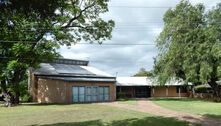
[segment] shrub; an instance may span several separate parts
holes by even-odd
[[[21,97],[20,98],[22,102],[31,102],[32,100],[32,98],[30,94],[28,93],[26,94]]]
[[[31,102],[32,100],[32,98],[29,92],[28,91],[28,79],[26,79],[22,81],[21,82],[19,86],[20,94],[20,100],[23,102]]]
[[[121,92],[117,93],[117,98],[120,99],[126,99],[126,97],[125,93]]]
[[[194,88],[196,93],[212,93],[212,91],[210,87],[208,87],[201,85],[203,86],[197,86]]]

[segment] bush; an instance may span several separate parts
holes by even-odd
[[[20,94],[20,100],[23,102],[31,102],[32,100],[32,98],[29,92],[28,91],[28,80],[26,79],[22,81],[19,86]]]
[[[117,98],[120,99],[126,99],[126,97],[125,93],[121,92],[117,93]]]
[[[217,97],[213,98],[214,102],[221,102],[221,98]]]
[[[212,93],[212,91],[210,87],[202,86],[197,86],[194,88],[196,93]]]
[[[20,98],[22,102],[31,102],[32,100],[32,98],[30,94],[28,93],[26,94],[21,97]]]

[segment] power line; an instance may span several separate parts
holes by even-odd
[[[109,60],[104,60],[106,61],[102,60],[88,60],[91,62],[111,62],[120,61],[124,61],[120,63],[126,63],[130,64],[134,62],[128,61],[130,62],[125,61],[125,59],[113,58],[115,59]],[[4,57],[0,56],[1,59],[11,59],[15,58],[28,59],[32,59],[34,58],[29,58],[15,57]],[[145,62],[138,61],[135,63],[143,63]],[[87,60],[87,59],[86,58],[86,60]]]
[[[124,26],[126,25],[130,26],[145,25],[146,27],[146,24],[163,24],[166,22],[160,21],[152,21],[136,22],[119,22],[115,21],[115,24],[118,26]],[[28,30],[32,31],[39,30],[76,30],[77,28],[78,27],[74,28],[62,28],[58,29],[52,28],[33,28],[29,27],[31,28],[18,28],[18,30]],[[203,21],[179,21],[179,23],[187,23],[191,24],[206,23]],[[221,21],[212,21],[214,22],[209,22],[212,24],[221,24]],[[90,27],[85,27],[85,29],[88,29],[97,28],[92,26]],[[0,28],[1,29],[7,29],[5,28]],[[163,19],[159,19],[157,20],[161,20]]]
[[[129,26],[127,27],[128,26],[114,27],[113,29],[115,29],[115,30],[121,30],[121,29],[131,29],[131,28],[134,29],[134,28],[139,29],[139,28],[159,28],[159,27],[148,27],[148,26]],[[33,31],[29,29],[17,29],[22,31],[27,31],[27,32],[36,32],[36,31]],[[66,29],[68,31],[76,30],[76,29]],[[43,30],[48,30],[49,31],[54,29],[43,29]],[[91,30],[93,30],[92,28]],[[61,32],[62,30],[60,30]],[[12,30],[11,32],[13,32]],[[0,29],[1,29],[1,28]],[[95,30],[96,30],[96,29]],[[37,32],[38,33],[38,32]]]
[[[113,31],[126,31],[124,30],[129,31],[127,30],[136,31],[144,31],[153,32],[157,31],[161,32],[162,31],[161,28],[163,29],[163,27],[152,27],[140,26],[138,27],[135,26],[131,27],[117,27],[113,28]],[[179,31],[187,31],[191,29],[192,28],[188,29],[187,28],[185,29],[176,29]],[[35,31],[27,30],[22,30],[20,31],[27,32],[33,32],[33,35]],[[50,33],[52,29],[44,29],[49,31],[45,31],[47,34],[47,32]],[[67,29],[67,31],[71,31],[69,32],[76,30],[74,29]],[[11,32],[13,32],[12,30]]]
[[[134,29],[141,28],[160,28],[157,26],[151,26],[150,24],[150,26],[143,24],[138,24],[140,23],[135,24],[137,22],[134,22],[134,24],[119,24],[121,25],[117,24],[116,23],[116,27],[112,28],[116,30],[127,29],[136,28]],[[20,28],[16,29],[19,30],[31,32],[38,32],[35,30],[57,30],[61,31],[68,30],[66,31],[71,30],[77,30],[77,28],[60,29],[46,28],[37,28],[34,30],[33,30],[30,28]],[[190,23],[190,25],[193,24],[202,23],[204,22],[179,22],[182,23]],[[162,24],[163,26],[164,22],[149,22],[150,23]],[[221,22],[211,22],[214,24],[221,24]],[[90,28],[86,28],[85,29],[91,30],[95,30],[97,29]],[[0,30],[1,30],[6,28],[0,28]],[[144,21],[143,23],[145,23]],[[147,23],[148,25],[148,21]]]
[[[112,8],[116,8],[120,9],[129,8],[138,8],[151,9],[165,9],[176,8],[176,6],[123,6],[115,5],[111,5],[107,7]],[[203,6],[206,8],[211,8],[214,6]]]
[[[137,44],[133,43],[100,43],[102,44],[96,43],[74,43],[74,45],[96,45],[100,46],[105,45],[105,46],[112,45],[122,46],[126,45],[124,46],[131,45],[135,46],[144,45],[155,46],[155,44],[147,43],[135,43]],[[38,42],[28,41],[8,41],[0,40],[0,43],[36,43]]]
[[[100,44],[95,44],[98,45],[102,45],[100,46],[105,45],[105,46],[108,45],[117,45],[121,46],[122,44],[122,46],[127,45],[132,45],[137,46],[142,45],[140,46],[145,45],[154,46],[157,44],[152,44],[140,43],[136,44],[128,43],[123,44],[125,43],[104,43]],[[76,43],[80,45],[82,44],[91,45],[92,45],[94,44],[86,43]]]
[[[89,60],[90,63],[112,63],[113,62],[119,64],[142,64],[147,62],[137,61],[133,62],[129,61],[130,62],[120,59],[113,59],[111,60],[106,61],[108,60],[103,61],[105,60]],[[29,58],[15,57],[4,57],[0,56],[0,59],[15,59],[19,58],[22,59],[31,60],[34,58]]]
[[[135,46],[142,45],[140,46],[145,45],[152,46],[156,46],[156,44],[152,43],[93,43],[87,42],[89,43],[83,42],[82,43],[80,42],[78,43],[72,42],[69,42],[74,44],[72,45],[99,45],[97,46],[108,45],[106,46],[111,45],[115,45],[124,46],[125,44],[125,46],[129,45],[133,45]],[[0,40],[0,43],[37,43],[39,42],[29,41],[21,41],[23,40],[17,41],[10,41]]]
[[[18,41],[20,40],[12,41],[0,40],[0,43],[36,43],[38,42],[30,41],[26,41],[24,40],[23,42],[22,40]]]

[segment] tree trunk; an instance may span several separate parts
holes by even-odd
[[[10,93],[7,94],[10,96],[10,101],[8,101],[12,104],[15,104],[15,99],[14,95],[13,95]]]
[[[211,81],[207,83],[212,87],[214,97],[217,98],[221,98],[221,92],[219,84],[216,83],[216,81]]]
[[[18,105],[19,104],[19,100],[20,94],[19,84],[21,80],[21,76],[24,76],[24,74],[22,74],[22,71],[18,71],[14,73],[14,77],[12,81],[12,83],[14,87],[14,93],[12,97],[12,101],[13,99],[12,104],[14,105]]]
[[[5,80],[0,82],[0,86],[2,90],[2,93],[6,93],[6,85]]]
[[[15,83],[15,89],[16,87],[15,92],[15,105],[18,105],[19,103],[20,92],[19,87],[19,83],[20,81],[16,82]]]
[[[19,84],[21,80],[21,77],[20,76],[22,75],[18,74],[21,72],[16,73],[14,82],[13,83],[15,87],[15,93],[14,100],[15,100],[14,104],[17,105],[19,104],[19,100],[20,94]]]
[[[221,99],[220,87],[219,84],[216,82],[220,79],[216,76],[218,75],[217,70],[218,72],[217,68],[218,70],[218,60],[217,59],[213,59],[213,64],[211,77],[209,82],[207,83],[212,87],[213,93],[214,98],[218,100],[219,102]]]

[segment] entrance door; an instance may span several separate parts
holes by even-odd
[[[78,87],[72,87],[72,94],[73,102],[79,102],[78,96],[79,98],[78,93],[79,95],[78,91],[79,93],[78,88]]]
[[[79,87],[79,102],[85,102],[85,87]]]
[[[109,101],[109,96],[110,90],[109,92],[109,87],[103,86],[97,87],[99,86],[90,86],[86,87],[80,86],[75,86],[73,87],[72,88],[72,98],[74,103],[91,102],[108,101]]]
[[[95,102],[98,101],[98,87],[91,87],[91,101]]]
[[[85,87],[72,87],[72,92],[73,96],[72,99],[73,97],[73,102],[77,103],[78,102],[85,102]]]

